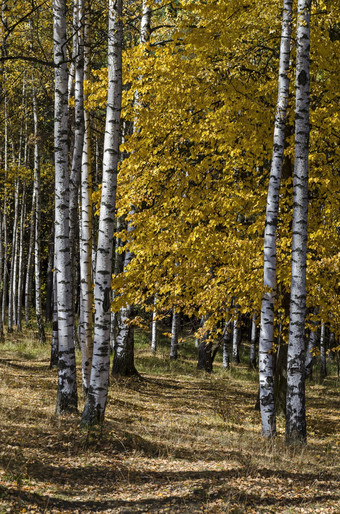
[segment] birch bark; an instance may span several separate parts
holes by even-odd
[[[318,340],[318,327],[319,323],[313,321],[313,326],[310,332],[306,351],[305,362],[305,366],[306,378],[312,378],[313,372],[313,367],[315,363],[315,358],[313,354],[317,346]],[[318,307],[314,309],[314,314],[317,315],[318,311]]]
[[[122,38],[123,34],[122,21],[122,0],[109,0],[108,60],[108,89],[103,164],[102,189],[100,209],[94,293],[95,314],[94,331],[93,355],[89,390],[82,417],[82,425],[89,425],[103,421],[107,399],[110,361],[110,320],[112,255],[118,159],[119,155],[121,102],[122,90]]]
[[[240,331],[240,323],[239,316],[237,313],[237,318],[233,321],[232,342],[232,359],[235,364],[239,364],[240,362],[239,351]]]
[[[256,314],[254,311],[251,321],[251,331],[250,352],[250,367],[254,369],[256,369],[256,332],[257,334],[256,325]]]
[[[274,139],[272,161],[268,189],[264,241],[264,277],[263,282],[265,290],[262,301],[259,348],[259,366],[260,400],[262,427],[262,436],[267,437],[276,436],[276,426],[274,396],[273,359],[274,305],[276,291],[276,232],[279,202],[279,198],[285,138],[286,113],[289,90],[289,80],[288,76],[292,22],[292,0],[284,0],[283,7],[279,67],[278,93],[276,113],[274,127]]]
[[[154,297],[154,307],[152,313],[151,334],[151,353],[154,354],[156,353],[157,345],[157,292]]]
[[[78,202],[84,138],[84,98],[83,93],[84,71],[84,45],[82,33],[82,28],[84,12],[84,0],[75,0],[74,4],[73,19],[73,48],[74,70],[74,101],[75,105],[74,114],[74,141],[70,177],[70,196],[69,205],[70,227],[69,235],[70,245],[71,272],[73,317],[75,318],[76,312],[77,281],[78,269],[78,259],[76,259],[78,244]],[[76,339],[77,334],[74,327],[74,335]]]
[[[322,381],[327,375],[326,354],[326,327],[324,322],[321,323],[320,342],[320,377]]]
[[[86,397],[90,384],[90,380],[93,349],[93,315],[92,311],[93,303],[92,278],[92,182],[91,155],[90,122],[90,113],[84,109],[84,131],[81,172],[81,198],[80,221],[80,333],[80,343],[82,355],[82,374],[83,392]],[[84,80],[87,80],[88,66],[89,23],[86,10],[87,6],[80,0],[80,7],[83,13],[84,27]]]
[[[295,154],[293,194],[292,250],[290,316],[287,368],[287,396],[286,419],[286,443],[306,442],[305,393],[305,325],[306,303],[306,275],[308,192],[308,159],[309,137],[309,70],[310,32],[310,18],[311,0],[298,0],[297,26],[296,87],[295,134]]]
[[[8,331],[9,333],[13,332],[13,319],[14,315],[13,311],[14,299],[14,281],[15,269],[17,246],[18,214],[19,208],[19,178],[17,178],[15,184],[14,216],[12,238],[11,263],[9,281],[8,307]]]
[[[39,341],[44,344],[46,340],[42,312],[41,289],[40,257],[41,253],[40,229],[41,221],[40,194],[40,159],[39,152],[38,129],[38,117],[36,91],[33,85],[32,96],[33,94],[33,110],[34,132],[34,185],[35,207],[34,220],[35,218],[34,241],[34,259],[35,281],[35,310],[38,332]]]
[[[179,319],[179,313],[176,313],[175,307],[173,307],[172,316],[171,340],[170,345],[170,359],[174,360],[177,359],[178,355],[178,341]]]
[[[231,331],[231,322],[229,319],[225,324],[223,336],[222,357],[222,367],[225,371],[230,369],[230,353]]]
[[[58,389],[56,407],[56,415],[77,410],[77,397],[75,356],[73,336],[73,321],[70,248],[69,239],[69,191],[67,126],[68,118],[68,101],[66,52],[66,0],[53,0],[53,12],[54,28],[53,32],[54,46],[55,80],[55,120],[54,124],[55,168],[55,261],[57,293],[58,329],[58,343],[59,347],[58,360]]]
[[[24,264],[23,260],[24,252],[24,240],[25,226],[26,204],[26,184],[24,181],[22,196],[22,200],[20,218],[19,250],[18,275],[18,281],[17,310],[17,316],[16,323],[18,331],[22,331],[22,308],[23,286],[23,282]]]
[[[35,193],[33,188],[32,203],[30,218],[29,245],[28,249],[27,264],[26,270],[25,293],[25,322],[27,328],[30,323],[30,314],[32,298],[32,292],[33,270],[34,241],[34,223],[35,201]]]

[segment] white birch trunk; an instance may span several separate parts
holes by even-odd
[[[93,315],[92,311],[93,303],[92,278],[92,182],[91,155],[90,120],[90,113],[84,110],[84,131],[82,158],[81,175],[80,245],[80,331],[79,331],[82,356],[82,375],[83,392],[86,397],[90,384],[93,348]],[[89,34],[89,27],[87,18],[83,16],[84,22],[84,80],[87,80],[88,64],[88,51],[87,47]],[[84,12],[84,6],[80,0],[80,12]]]
[[[82,20],[84,13],[84,0],[75,0],[74,4],[73,21],[73,29],[74,33],[73,37],[74,79],[74,100],[75,104],[74,115],[74,141],[70,179],[70,200],[69,204],[70,226],[69,239],[70,237],[70,254],[72,270],[71,276],[72,284],[72,294],[73,316],[76,314],[75,309],[77,289],[78,260],[76,256],[78,244],[77,237],[79,232],[78,227],[78,202],[84,138],[84,101],[83,92],[84,70],[84,45],[82,33]]]
[[[230,366],[230,353],[231,331],[231,322],[229,319],[225,324],[223,335],[222,357],[222,368],[225,370],[229,370]]]
[[[239,316],[238,314],[234,321],[233,320],[232,343],[232,359],[235,364],[239,364],[240,362],[239,352],[240,332],[240,327]]]
[[[286,419],[286,441],[290,443],[306,441],[305,396],[305,325],[306,303],[306,273],[308,194],[308,159],[309,137],[309,86],[310,16],[311,0],[298,0],[296,75],[295,145],[295,154],[293,196],[292,250],[290,316],[287,369],[287,396]]]
[[[152,314],[151,335],[151,353],[155,354],[156,353],[157,345],[157,321],[156,316],[157,318],[157,312],[156,308],[157,304],[157,293],[154,298],[154,306]]]
[[[17,261],[16,257],[17,247],[17,235],[18,225],[19,197],[19,178],[17,177],[15,185],[14,213],[12,240],[11,263],[9,282],[8,310],[8,331],[9,333],[13,332],[13,328],[14,314],[13,310],[14,300],[14,284],[15,266]]]
[[[18,276],[17,297],[17,312],[16,323],[18,331],[22,331],[22,309],[23,285],[24,264],[23,260],[24,252],[24,239],[25,227],[26,205],[26,182],[23,186],[20,220],[19,248]]]
[[[313,321],[313,326],[310,333],[306,350],[305,363],[306,378],[312,377],[313,371],[313,367],[315,362],[315,358],[313,355],[317,347],[318,339],[318,323]],[[318,308],[314,308],[314,314],[318,314]]]
[[[35,193],[33,189],[32,201],[32,205],[30,219],[29,245],[28,251],[26,272],[25,291],[25,322],[27,328],[30,323],[30,315],[32,296],[33,265],[34,245],[34,223],[35,201]]]
[[[57,289],[58,335],[59,354],[58,373],[58,390],[56,406],[56,415],[77,410],[76,372],[73,333],[73,321],[70,250],[69,237],[69,193],[67,125],[68,119],[68,110],[67,69],[65,52],[66,48],[66,0],[53,0],[53,12],[54,28],[53,32],[54,46],[55,78],[55,120],[54,124],[55,170],[55,262]]]
[[[324,322],[321,323],[320,344],[320,378],[323,380],[327,375],[326,354],[326,327]]]
[[[178,343],[179,321],[179,313],[176,313],[175,308],[173,306],[172,317],[171,339],[170,346],[170,359],[174,360],[177,359],[178,355]]]
[[[284,0],[283,7],[279,69],[278,94],[274,130],[274,137],[272,161],[268,188],[264,242],[264,284],[265,290],[262,301],[259,348],[259,366],[260,400],[262,427],[262,436],[267,437],[276,436],[276,426],[274,396],[273,358],[274,304],[276,292],[276,232],[279,203],[279,197],[285,138],[286,113],[289,90],[289,80],[288,76],[292,22],[292,0]]]
[[[109,0],[108,62],[108,89],[103,164],[102,189],[100,210],[95,279],[94,280],[94,297],[95,311],[93,357],[89,390],[82,418],[82,425],[89,425],[103,421],[107,399],[110,361],[110,316],[111,294],[111,278],[113,239],[118,161],[119,155],[121,105],[122,87],[122,0]]]
[[[5,188],[4,194],[3,221],[3,245],[4,249],[3,254],[2,292],[2,309],[1,313],[2,319],[2,326],[6,325],[5,324],[6,305],[7,295],[8,273],[8,252],[7,247],[8,243],[7,224],[7,202],[6,185]],[[5,91],[4,108],[4,163],[5,179],[7,182],[8,162],[8,128],[7,105],[7,95]],[[2,6],[4,10],[5,1],[3,2]]]
[[[254,311],[251,321],[251,331],[250,352],[250,367],[254,369],[256,369],[256,338],[257,334],[256,321],[256,314]]]
[[[33,98],[33,109],[34,131],[34,185],[35,207],[34,220],[35,218],[34,241],[34,259],[35,281],[35,310],[38,332],[39,341],[42,343],[46,342],[45,332],[44,328],[42,312],[41,289],[41,280],[40,265],[41,255],[40,226],[41,222],[40,195],[40,159],[39,152],[38,129],[38,118],[36,92],[34,85],[32,92]]]

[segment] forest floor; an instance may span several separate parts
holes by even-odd
[[[156,358],[150,355],[146,344],[137,347],[136,363],[143,379],[112,380],[104,427],[88,432],[79,429],[79,416],[55,418],[54,413],[56,394],[57,372],[49,369],[48,345],[42,347],[30,338],[12,334],[0,348],[0,512],[85,513],[99,512],[104,513],[282,513],[308,512],[340,513],[340,385],[334,374],[322,382],[311,382],[307,388],[308,446],[288,448],[284,443],[284,421],[279,419],[279,435],[274,441],[266,442],[260,437],[260,418],[254,407],[257,391],[257,377],[244,363],[223,373],[218,361],[211,377],[195,371],[194,351],[184,345],[178,362],[169,362],[166,348],[161,348]]]

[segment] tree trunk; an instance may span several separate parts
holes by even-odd
[[[53,34],[54,44],[55,79],[55,114],[54,118],[55,164],[55,261],[57,296],[58,328],[58,343],[59,347],[58,360],[58,388],[56,408],[56,415],[75,411],[77,407],[76,371],[73,335],[73,321],[71,269],[69,231],[69,188],[67,131],[68,121],[68,103],[66,51],[66,0],[53,0],[53,8],[54,30]]]
[[[289,91],[289,81],[288,74],[290,54],[290,47],[292,20],[292,0],[284,0],[283,7],[279,69],[278,94],[274,130],[274,136],[272,160],[268,189],[264,241],[264,277],[263,282],[265,290],[262,300],[259,347],[259,372],[262,433],[264,437],[276,436],[276,428],[274,394],[273,361],[274,305],[276,291],[276,232],[279,202],[279,197],[284,149],[287,104]]]
[[[82,375],[83,393],[86,398],[90,384],[90,380],[93,350],[93,315],[92,311],[93,305],[92,276],[92,182],[91,155],[90,122],[90,113],[84,110],[84,126],[85,130],[83,144],[81,175],[81,210],[80,215],[81,219],[80,242],[80,329],[80,343],[82,355]],[[84,80],[87,80],[88,66],[88,57],[89,25],[87,17],[87,13],[85,10],[84,27]]]
[[[93,357],[89,390],[82,418],[82,425],[86,426],[103,422],[107,400],[110,360],[110,319],[112,254],[118,160],[119,156],[120,124],[122,85],[122,0],[109,0],[108,62],[108,90],[104,147],[102,186],[100,209],[95,279],[94,286],[95,319],[94,330]]]
[[[171,331],[170,352],[170,359],[172,360],[176,360],[178,356],[178,342],[179,320],[179,313],[176,313],[175,308],[176,307],[173,307],[172,314],[172,326]]]
[[[20,220],[19,247],[18,275],[17,298],[17,307],[16,311],[17,315],[16,321],[17,329],[18,331],[22,331],[22,310],[23,290],[24,256],[24,238],[25,226],[26,204],[26,182],[23,186]]]
[[[203,337],[199,347],[198,358],[197,369],[206,371],[207,373],[211,373],[212,371],[213,364],[212,355],[212,343],[211,341],[207,341],[207,336],[206,336],[204,337]]]
[[[41,343],[45,343],[46,341],[42,312],[41,291],[41,276],[40,269],[41,251],[40,230],[41,220],[40,197],[40,159],[39,152],[38,129],[38,120],[37,103],[35,87],[33,86],[32,94],[33,96],[33,109],[34,131],[34,185],[35,207],[34,253],[35,286],[35,309],[38,332],[38,338]]]
[[[222,364],[222,368],[225,370],[229,370],[230,366],[230,354],[231,332],[231,322],[227,321],[224,328],[223,339],[223,343]]]
[[[46,293],[46,302],[45,315],[47,321],[52,321],[53,317],[53,301],[54,303],[53,296],[53,270],[54,264],[53,266],[54,252],[54,225],[52,228],[51,237],[48,248],[48,259],[47,270]]]
[[[317,347],[318,337],[318,323],[314,322],[313,325],[313,330],[310,331],[307,348],[306,350],[305,365],[306,378],[312,378],[313,371],[313,367],[315,363],[315,358],[313,355]],[[314,311],[315,314],[317,314],[318,310],[317,307]]]
[[[157,318],[156,320],[157,314],[156,306],[157,304],[157,293],[154,298],[154,306],[152,314],[151,335],[151,353],[154,354],[156,353],[157,345]]]
[[[252,316],[251,323],[251,331],[250,352],[250,360],[249,362],[250,368],[255,369],[257,364],[256,359],[256,331],[257,333],[256,326],[256,313],[254,312]]]
[[[115,351],[112,368],[112,375],[129,377],[127,376],[139,375],[134,364],[134,327],[128,322],[132,314],[132,307],[128,305],[124,308],[120,309],[118,319],[118,328],[116,348]]]
[[[321,323],[320,344],[320,377],[322,381],[327,375],[326,354],[326,326],[324,322]]]
[[[26,272],[25,291],[25,322],[27,328],[30,323],[30,314],[32,299],[32,292],[33,270],[34,241],[34,223],[35,201],[35,192],[33,189],[32,201],[32,205],[30,219],[29,245],[28,251]]]
[[[15,268],[17,260],[17,232],[18,228],[19,208],[19,178],[17,178],[15,185],[14,215],[12,238],[11,264],[10,271],[9,284],[8,307],[8,331],[9,333],[13,332],[13,326],[14,318],[13,305],[15,305],[14,292],[15,289],[14,284]]]
[[[69,203],[70,229],[69,235],[70,243],[71,275],[71,279],[73,318],[76,319],[76,304],[78,284],[78,270],[79,260],[77,256],[79,227],[78,226],[78,205],[80,178],[81,173],[83,149],[84,137],[84,96],[83,92],[84,72],[84,43],[82,33],[82,27],[84,12],[84,0],[75,0],[73,14],[73,50],[75,62],[74,67],[74,101],[75,105],[74,114],[74,142],[70,178],[70,199]],[[76,326],[74,324],[74,338],[77,340]]]
[[[295,159],[293,192],[292,257],[290,316],[287,371],[286,443],[306,442],[305,393],[305,325],[306,303],[306,274],[308,191],[308,163],[309,131],[309,57],[310,43],[309,39],[310,25],[310,12],[311,0],[298,0],[297,29],[296,84],[295,139]]]
[[[239,364],[240,362],[239,352],[240,334],[240,329],[239,322],[240,324],[239,315],[237,315],[237,317],[233,322],[233,329],[232,350],[232,360],[235,364]]]

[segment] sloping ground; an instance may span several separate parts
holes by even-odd
[[[89,432],[79,431],[79,417],[55,419],[56,372],[48,369],[48,349],[35,359],[21,343],[21,350],[14,352],[14,345],[0,348],[0,512],[89,513],[205,512],[216,513],[340,512],[340,411],[339,386],[332,377],[322,384],[308,386],[308,414],[309,440],[306,448],[286,448],[283,439],[283,421],[279,422],[280,436],[273,442],[264,442],[260,436],[259,415],[254,409],[257,387],[254,374],[250,374],[243,365],[227,373],[217,372],[211,376],[196,374],[193,363],[181,361],[170,365],[139,350],[137,365],[145,371],[141,379],[114,381],[111,385],[105,427]],[[162,375],[158,372],[162,366],[166,368]]]

